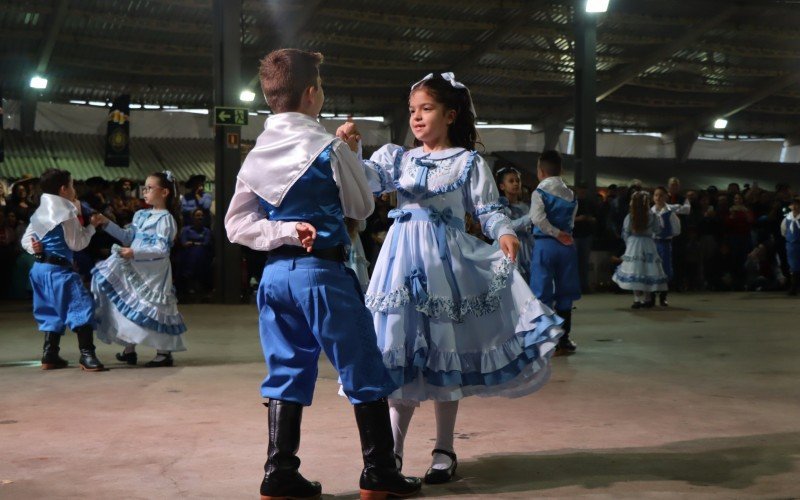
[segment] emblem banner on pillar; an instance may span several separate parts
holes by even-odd
[[[129,140],[129,113],[130,95],[125,94],[117,97],[114,101],[111,109],[108,115],[107,128],[107,133],[105,147],[105,165],[111,167],[129,167],[129,153],[130,149]]]

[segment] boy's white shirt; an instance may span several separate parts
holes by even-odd
[[[553,195],[570,201],[574,201],[574,193],[566,184],[560,176],[548,177],[541,181],[531,195],[530,215],[531,223],[546,234],[556,238],[561,231],[548,221],[542,198],[536,189],[541,189],[546,192]],[[577,211],[577,203],[572,216],[573,222]]]
[[[671,204],[667,204],[659,210],[655,204],[651,208],[651,212],[658,217],[658,226],[663,228],[663,222],[660,216],[665,213],[669,213],[672,231],[671,237],[679,236],[682,230],[680,220],[677,216],[678,213],[681,213],[682,209],[685,205]]]
[[[788,230],[789,225],[792,224],[795,226],[795,230],[800,230],[800,213],[796,216],[793,215],[793,212],[789,212],[783,219],[781,223],[781,233],[784,238]]]
[[[326,131],[314,118],[301,113],[289,112],[270,116],[265,123],[265,129],[258,138],[255,147],[248,155],[237,177],[235,192],[225,217],[225,226],[229,240],[263,252],[284,245],[300,245],[295,222],[277,221],[268,220],[258,202],[259,197],[276,207],[280,205],[290,189],[325,148],[332,144],[331,164],[334,180],[339,189],[339,195],[345,217],[363,220],[367,218],[374,208],[374,201],[362,165],[346,144]]]
[[[87,247],[96,229],[91,225],[84,227],[80,225],[78,208],[71,202],[65,198],[57,195],[47,194],[41,194],[40,205],[33,214],[21,242],[22,247],[30,254],[34,254],[32,243],[33,236],[39,241],[49,232],[61,223],[66,243],[72,251],[80,251]]]

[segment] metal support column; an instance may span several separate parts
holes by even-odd
[[[589,192],[594,192],[596,188],[596,105],[597,88],[596,73],[596,18],[591,14],[586,13],[582,1],[575,1],[575,8],[575,124],[575,185],[583,184]]]
[[[241,281],[241,252],[239,247],[228,242],[224,227],[224,216],[233,194],[237,175],[241,165],[241,157],[239,148],[241,127],[229,126],[216,126],[215,131],[215,203],[216,211],[214,219],[215,254],[215,284],[216,288],[215,301],[222,303],[239,303],[242,290]],[[241,14],[241,3],[222,0],[213,0],[212,16],[213,36],[212,40],[213,66],[214,106],[233,106],[237,104],[240,88],[241,64],[240,28]]]

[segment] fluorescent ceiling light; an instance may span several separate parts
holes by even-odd
[[[46,89],[48,84],[48,79],[44,78],[37,75],[31,78],[30,83],[30,87],[36,89]]]
[[[85,105],[87,101],[83,100],[69,100],[69,103],[72,104],[81,105]]]
[[[92,106],[104,107],[106,106],[106,102],[98,101],[89,101],[88,104]]]
[[[255,93],[249,90],[242,90],[240,94],[240,100],[244,102],[251,102],[255,100]]]
[[[587,13],[603,13],[607,11],[609,0],[587,0],[585,9]]]
[[[160,105],[148,104],[144,104],[144,109],[149,109],[151,110],[156,109],[160,109]]]
[[[719,118],[715,120],[714,124],[714,128],[717,129],[724,129],[727,127],[728,121],[723,118]]]

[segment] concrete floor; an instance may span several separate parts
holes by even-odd
[[[424,488],[424,497],[497,498],[720,498],[800,498],[800,337],[797,326],[799,301],[775,294],[673,295],[669,310],[630,311],[628,295],[591,295],[582,300],[574,316],[578,355],[555,359],[553,380],[538,394],[517,400],[469,398],[463,401],[457,426],[458,480],[447,485]],[[48,498],[256,498],[266,447],[266,414],[257,391],[264,372],[257,336],[255,306],[188,305],[181,308],[187,320],[189,352],[176,355],[177,367],[160,369],[129,368],[112,360],[115,349],[101,344],[98,355],[113,370],[103,373],[83,373],[76,368],[77,346],[73,335],[63,339],[62,353],[73,364],[69,369],[43,372],[37,364],[41,342],[26,303],[0,303],[0,499]],[[349,404],[337,395],[336,376],[323,359],[315,404],[304,413],[301,472],[322,482],[325,498],[356,498],[360,459],[356,429]],[[406,448],[406,473],[421,475],[427,469],[434,432],[431,404],[424,404],[413,420]],[[141,348],[140,357],[147,361],[152,351]]]

